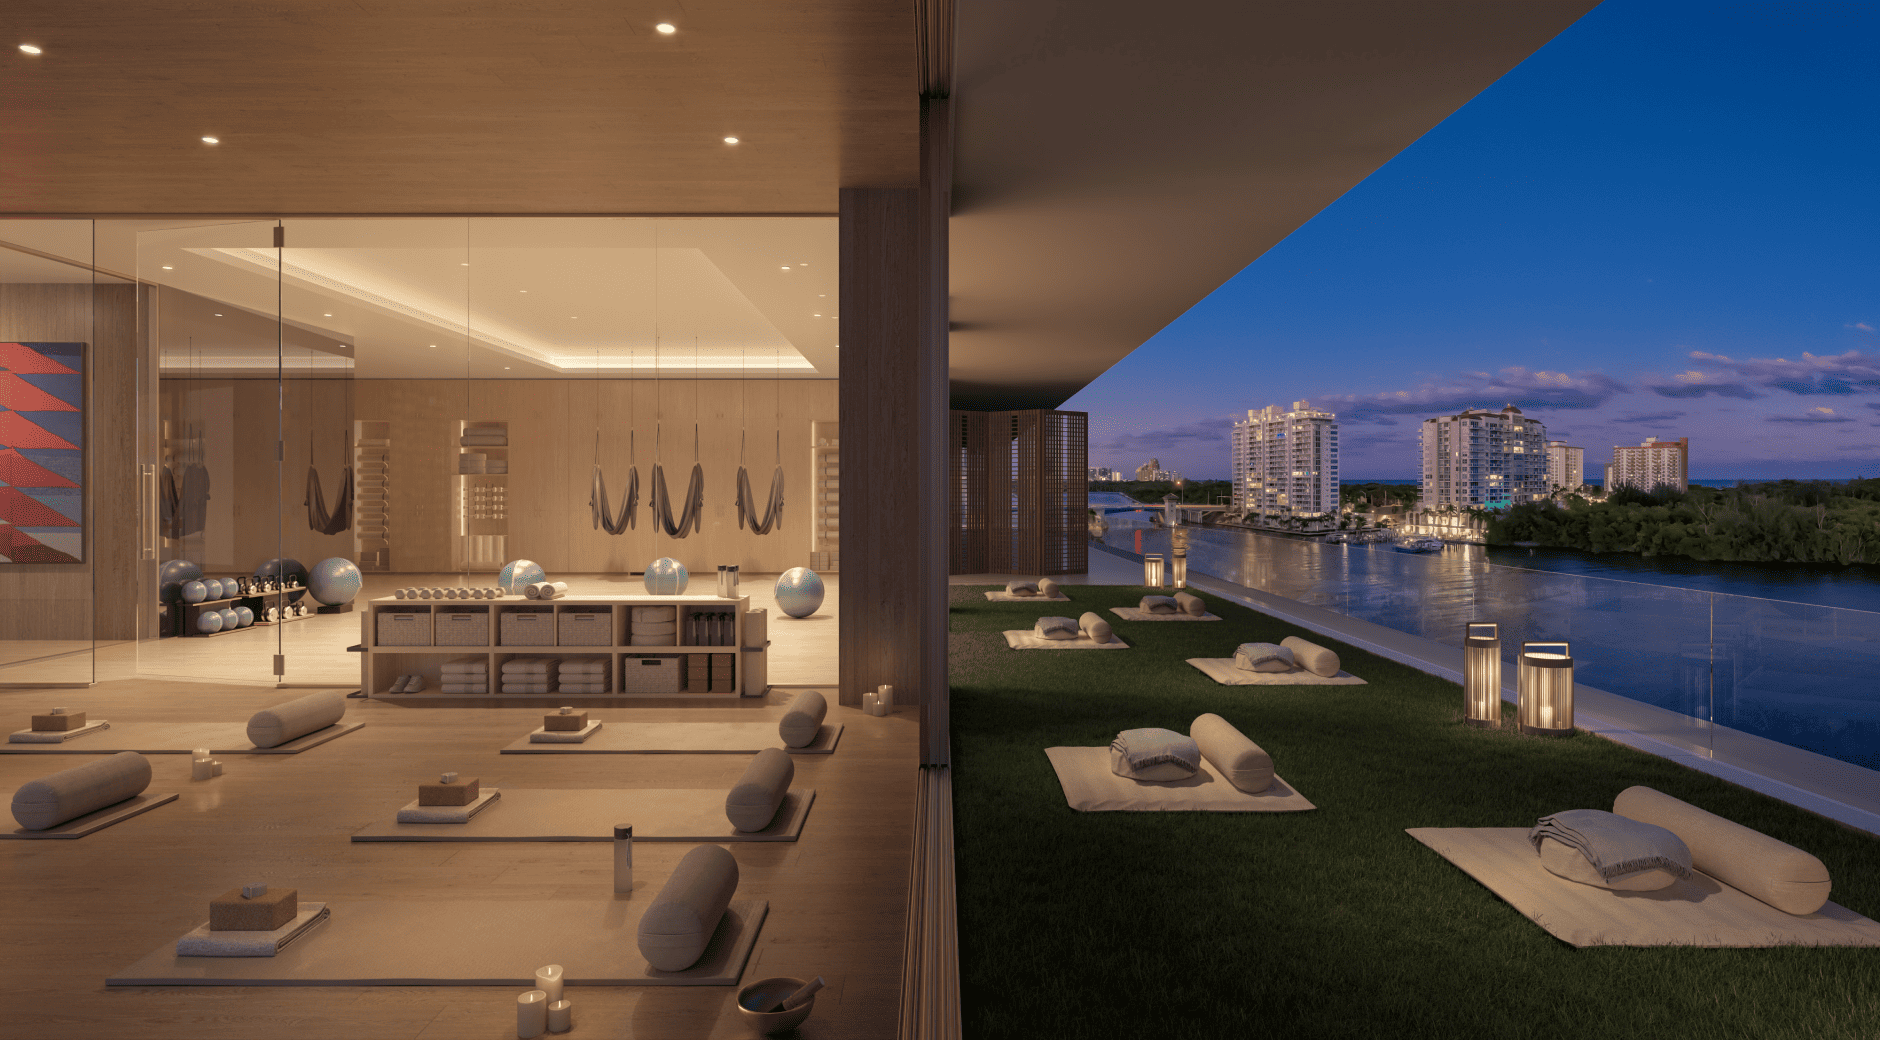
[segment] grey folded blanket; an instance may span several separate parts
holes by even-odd
[[[1050,639],[1077,639],[1081,632],[1078,622],[1069,618],[1048,616],[1038,619],[1034,626],[1034,631],[1040,636]]]
[[[1680,878],[1689,877],[1691,870],[1691,855],[1685,843],[1671,830],[1603,811],[1583,809],[1564,811],[1540,818],[1527,836],[1538,852],[1542,839],[1551,839],[1578,850],[1605,880],[1611,881],[1655,869],[1662,869]]]

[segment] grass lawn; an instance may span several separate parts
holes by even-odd
[[[1223,622],[1122,622],[1105,608],[1136,604],[1141,588],[1067,586],[1072,603],[990,604],[979,587],[953,587],[950,644],[960,952],[966,1037],[1222,1037],[1767,1038],[1880,1037],[1880,948],[1570,948],[1404,832],[1410,826],[1530,827],[1540,815],[1571,808],[1608,809],[1624,787],[1643,783],[1803,848],[1825,861],[1835,882],[1832,900],[1868,916],[1880,916],[1880,842],[1777,801],[1585,733],[1557,740],[1465,726],[1459,686],[1202,593]],[[1303,814],[1077,813],[1068,809],[1044,748],[1106,745],[1122,728],[1164,727],[1182,732],[1202,712],[1218,712],[1272,754],[1279,773],[1319,807]],[[1221,687],[1182,662],[1188,657],[1229,657],[1236,644],[1296,634],[1332,647],[1365,686]],[[1086,610],[1102,612],[1130,651],[1009,651],[999,632]]]

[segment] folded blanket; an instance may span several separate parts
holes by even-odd
[[[1564,811],[1540,818],[1527,836],[1538,852],[1543,839],[1551,839],[1580,852],[1603,879],[1613,881],[1654,869],[1664,870],[1680,878],[1689,877],[1692,863],[1689,850],[1678,836],[1666,828],[1640,822],[1605,811],[1581,809]]]
[[[1173,597],[1153,595],[1143,597],[1139,604],[1139,609],[1153,613],[1163,614],[1182,613],[1182,608]]]
[[[205,923],[178,940],[175,948],[177,956],[236,957],[273,957],[282,948],[306,932],[314,925],[330,916],[328,905],[323,902],[299,903],[299,911],[294,920],[273,931],[214,931]]]
[[[1200,769],[1201,755],[1197,742],[1190,737],[1171,730],[1156,728],[1144,728],[1121,731],[1110,746],[1112,773],[1131,779],[1156,782],[1166,782],[1192,776]]]
[[[559,669],[559,674],[563,679],[589,675],[607,675],[610,669],[609,663],[605,661],[565,661]]]
[[[1007,583],[1005,589],[1008,594],[1028,596],[1036,596],[1040,594],[1036,582],[1014,580]]]
[[[1040,636],[1050,639],[1075,639],[1080,635],[1079,625],[1075,620],[1064,617],[1040,617],[1034,626],[1034,631]]]
[[[1285,647],[1269,643],[1245,643],[1237,648],[1234,658],[1236,667],[1246,671],[1267,672],[1290,672],[1296,668],[1292,651]]]

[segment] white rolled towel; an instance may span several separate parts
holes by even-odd
[[[266,709],[253,715],[246,726],[247,737],[258,748],[271,748],[338,723],[344,716],[347,707],[343,696],[333,692],[316,692]]]
[[[125,751],[29,781],[17,790],[12,803],[13,816],[23,829],[35,831],[44,830],[141,794],[148,787],[153,771],[143,755]]]
[[[642,917],[638,929],[638,949],[654,969],[679,972],[694,965],[707,947],[736,890],[740,876],[736,859],[722,846],[706,844],[694,848],[683,857]]]

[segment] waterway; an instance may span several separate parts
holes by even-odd
[[[1786,568],[1597,554],[1455,545],[1433,554],[1401,553],[1382,545],[1347,545],[1221,528],[1184,527],[1190,569],[1457,647],[1468,622],[1498,623],[1509,668],[1522,641],[1564,641],[1570,643],[1578,682],[1683,714],[1699,729],[1712,722],[1872,768],[1880,768],[1880,580],[1864,569]],[[1152,552],[1171,553],[1170,531],[1150,525],[1146,514],[1114,513],[1105,542],[1124,550]]]

